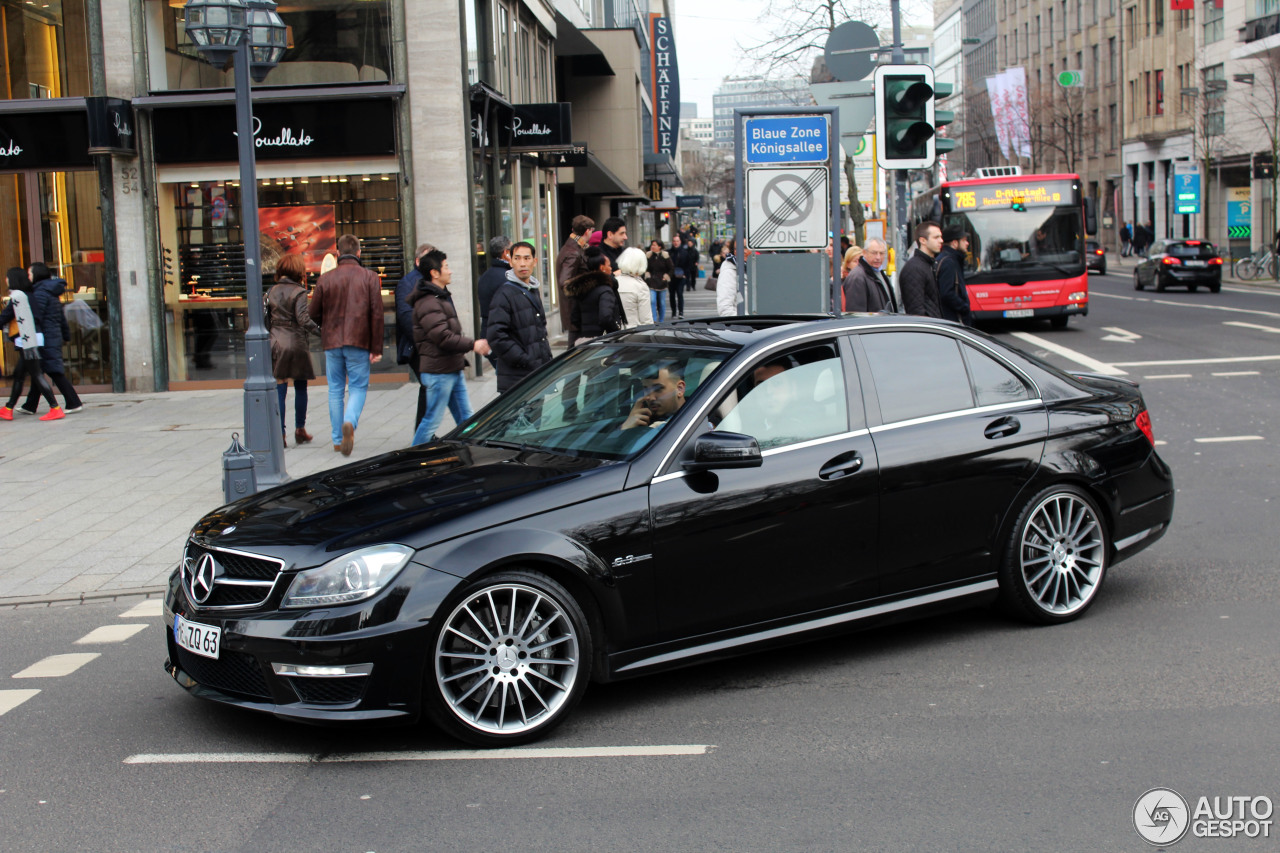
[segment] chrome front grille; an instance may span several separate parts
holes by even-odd
[[[184,591],[191,602],[200,609],[223,610],[252,608],[266,602],[284,565],[283,561],[239,551],[209,548],[189,540],[184,553],[181,568],[181,578]]]

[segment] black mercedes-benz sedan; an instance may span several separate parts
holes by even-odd
[[[1173,475],[1155,450],[1150,417],[1136,384],[1116,378],[1067,374],[970,328],[918,318],[879,316],[843,318],[759,317],[688,321],[615,333],[576,348],[539,370],[439,441],[339,467],[216,509],[195,525],[165,597],[167,670],[190,693],[220,702],[310,722],[412,721],[423,715],[459,739],[485,746],[512,745],[543,736],[569,714],[590,681],[609,681],[914,616],[996,602],[1019,619],[1048,624],[1076,619],[1094,602],[1110,567],[1161,538],[1174,510]]]

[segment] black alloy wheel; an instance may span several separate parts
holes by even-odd
[[[1094,601],[1104,579],[1109,552],[1108,534],[1096,503],[1080,489],[1069,485],[1057,485],[1043,490],[1029,501],[1018,516],[999,573],[1002,603],[1011,614],[1023,620],[1040,624],[1056,624],[1073,620],[1085,612]]]
[[[516,569],[487,576],[468,585],[460,596],[442,607],[431,638],[431,654],[424,676],[424,708],[429,718],[445,732],[465,742],[484,747],[512,746],[538,739],[562,723],[584,693],[591,674],[592,639],[587,619],[571,594],[556,581],[540,573]]]

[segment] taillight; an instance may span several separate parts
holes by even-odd
[[[1095,250],[1095,254],[1100,256],[1104,254],[1104,251],[1101,249],[1097,249],[1099,250]]]
[[[1201,241],[1195,240],[1188,240],[1184,241],[1185,245],[1192,246],[1199,246]]]
[[[1208,265],[1223,265],[1223,259],[1219,257],[1215,257],[1208,260]]]
[[[1144,410],[1138,414],[1135,420],[1135,424],[1138,428],[1146,437],[1154,448],[1155,442],[1153,430],[1150,417],[1148,411]]]
[[[1182,261],[1175,257],[1167,256],[1161,259],[1161,263],[1165,265],[1181,265]]]

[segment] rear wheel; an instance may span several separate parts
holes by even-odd
[[[547,576],[531,571],[506,571],[480,579],[468,587],[447,616],[438,622],[431,639],[431,658],[424,679],[424,704],[428,717],[450,735],[485,748],[514,745],[538,739],[562,723],[582,696],[590,676],[592,640],[584,613],[568,590]]]
[[[1141,280],[1139,273],[1136,269],[1133,276],[1134,282],[1134,289],[1140,291],[1144,290],[1144,285]]]
[[[1011,613],[1021,619],[1042,624],[1062,623],[1077,618],[1092,604],[1103,582],[1108,554],[1107,534],[1096,505],[1083,491],[1067,484],[1045,489],[1028,502],[1017,519],[999,574],[1002,601]]]
[[[1258,273],[1258,264],[1251,258],[1243,258],[1235,265],[1235,272],[1237,277],[1244,280],[1250,280],[1256,277]]]
[[[1164,292],[1166,289],[1166,284],[1161,274],[1157,272],[1155,278],[1155,290],[1158,292]]]
[[[1221,282],[1217,282],[1209,285],[1209,291],[1212,293],[1219,293],[1221,289]]]
[[[1099,268],[1099,273],[1106,276],[1107,268],[1105,258]]]

